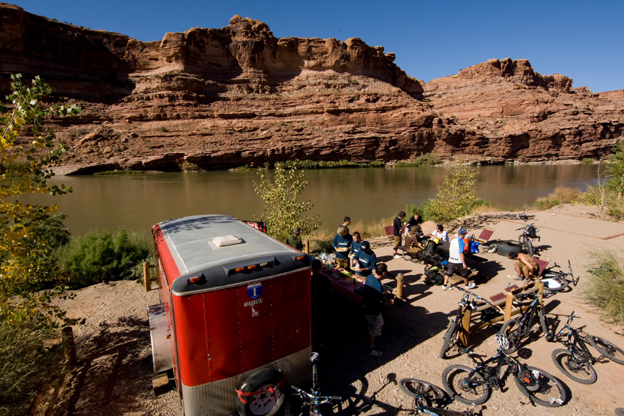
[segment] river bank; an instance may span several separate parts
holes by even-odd
[[[459,357],[449,360],[437,359],[449,318],[453,313],[461,294],[457,290],[443,291],[440,286],[425,286],[422,265],[391,257],[391,246],[386,238],[378,238],[373,245],[379,260],[385,261],[393,274],[403,273],[405,277],[404,301],[402,306],[390,309],[378,346],[384,353],[379,359],[366,356],[364,328],[358,307],[342,301],[329,305],[331,320],[327,325],[330,335],[321,353],[320,381],[324,393],[341,395],[345,398],[340,411],[336,409],[334,414],[348,415],[407,414],[413,404],[389,378],[417,377],[441,386],[440,374],[445,367],[453,363],[468,364],[469,360]],[[157,290],[145,292],[141,284],[133,281],[121,281],[108,284],[101,284],[75,291],[76,299],[60,302],[70,317],[87,317],[86,325],[74,327],[79,365],[64,382],[53,416],[72,415],[174,416],[182,414],[175,390],[155,398],[152,394],[150,380],[152,376],[149,335],[145,307],[158,302]],[[540,255],[562,265],[571,260],[576,275],[581,277],[579,285],[570,292],[558,294],[548,300],[552,319],[575,310],[581,324],[593,333],[624,347],[624,329],[601,320],[599,311],[585,302],[581,294],[591,276],[586,271],[591,262],[589,252],[594,249],[624,250],[624,223],[603,221],[582,206],[563,206],[535,213],[534,223],[540,228]],[[611,362],[597,364],[598,382],[587,386],[575,383],[559,373],[549,356],[554,346],[541,337],[526,346],[531,356],[525,361],[560,378],[571,389],[571,399],[564,407],[554,409],[532,406],[514,386],[503,392],[496,391],[482,409],[482,416],[547,415],[584,416],[588,414],[612,414],[615,407],[621,407],[620,390],[621,366]],[[509,283],[508,275],[513,273],[512,261],[496,254],[483,253],[487,261],[476,276],[476,293],[485,297],[498,293]],[[514,239],[523,221],[493,219],[468,230],[477,234],[480,226],[495,228],[493,238]],[[494,339],[475,337],[476,353],[491,356],[495,350]],[[453,403],[451,409],[467,409],[464,405]],[[395,279],[385,279],[384,284],[396,286]]]

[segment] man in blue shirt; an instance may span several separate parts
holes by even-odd
[[[381,329],[383,325],[382,309],[384,301],[384,297],[381,279],[387,274],[387,267],[385,263],[380,263],[374,268],[373,273],[368,276],[364,286],[364,291],[362,303],[364,315],[366,319],[368,328],[370,356],[377,357],[381,356],[382,352],[376,349],[375,342],[375,338],[381,335]]]
[[[348,256],[351,246],[352,242],[352,238],[348,231],[348,227],[341,225],[338,229],[333,241],[333,246],[336,252],[336,256],[337,266],[342,268],[349,269],[349,260]]]
[[[371,274],[377,264],[376,255],[371,249],[369,241],[363,241],[361,245],[361,249],[353,258],[354,262],[356,262],[360,269],[357,273],[359,275],[365,277]]]

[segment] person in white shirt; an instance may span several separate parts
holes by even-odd
[[[433,239],[434,238],[438,239],[442,241],[449,242],[449,239],[447,231],[445,231],[442,224],[437,224],[436,228],[437,229],[430,234],[430,235]]]
[[[448,290],[452,287],[448,283],[449,278],[454,275],[457,270],[462,278],[463,278],[466,289],[471,289],[477,286],[473,283],[469,283],[468,278],[470,271],[466,264],[464,255],[465,249],[465,244],[463,240],[467,233],[465,229],[461,228],[458,232],[458,236],[450,242],[449,254],[449,258],[444,283],[443,290]]]

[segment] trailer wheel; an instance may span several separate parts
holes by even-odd
[[[248,377],[237,391],[237,410],[241,416],[272,416],[281,408],[284,402],[285,396],[283,389],[285,381],[283,375],[280,371],[272,369],[265,369],[255,373]]]

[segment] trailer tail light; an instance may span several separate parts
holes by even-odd
[[[299,256],[297,257],[296,258],[297,261],[301,261],[306,257],[302,256]]]
[[[237,267],[239,268],[235,268],[235,272],[240,272],[245,270],[245,267]]]
[[[257,265],[251,265],[247,267],[247,269],[252,270],[256,268],[257,267],[259,266]]]
[[[189,278],[189,284],[199,284],[204,283],[206,282],[206,278],[203,273],[201,276],[196,276]]]

